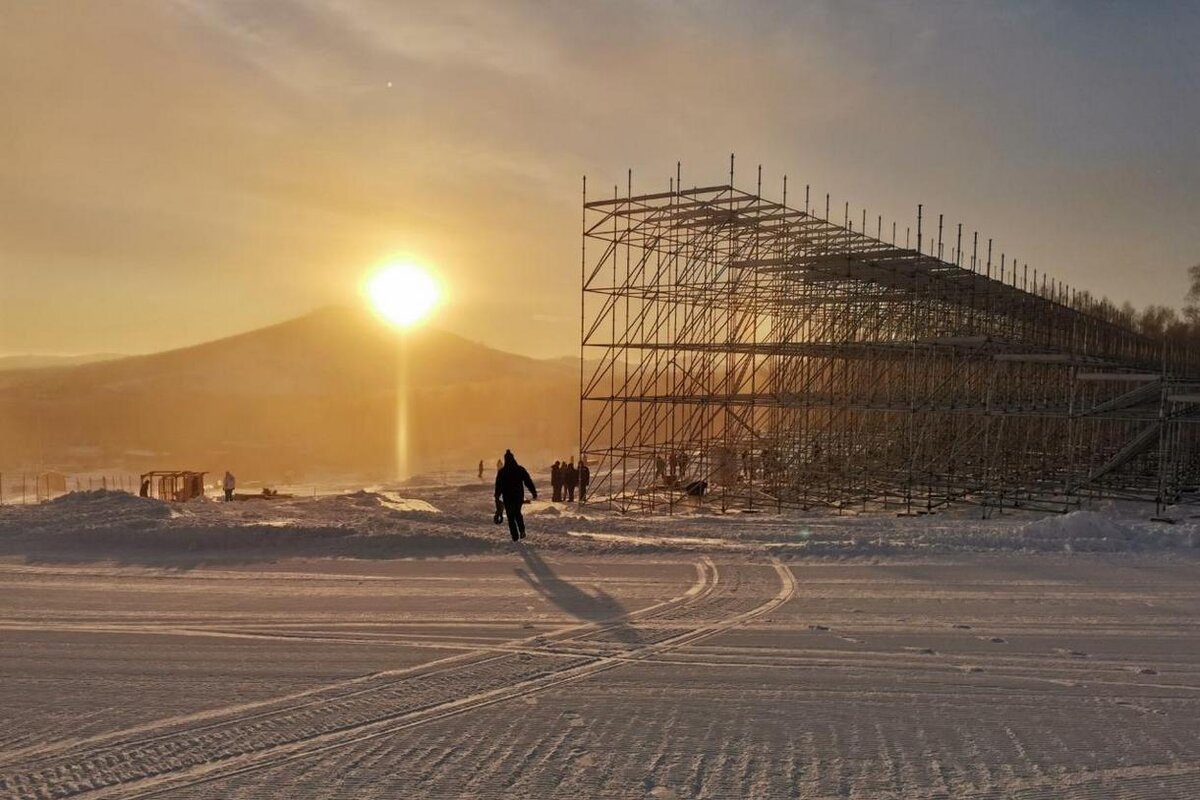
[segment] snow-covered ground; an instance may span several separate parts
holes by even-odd
[[[72,493],[40,505],[0,507],[0,552],[22,553],[65,549],[112,553],[125,550],[191,557],[233,550],[260,550],[271,558],[289,555],[429,556],[502,551],[508,542],[506,526],[494,527],[490,486],[481,481],[298,494],[293,498],[225,503],[209,498],[178,505],[106,491]],[[979,509],[969,507],[920,517],[885,514],[837,515],[827,511],[744,514],[720,514],[707,510],[664,516],[621,515],[592,506],[554,504],[542,499],[525,506],[529,531],[540,546],[560,550],[599,552],[736,552],[787,557],[972,551],[1105,552],[1185,551],[1200,548],[1200,507],[1178,507],[1156,517],[1153,505],[1108,501],[1063,515],[1010,511],[983,519]]]
[[[1150,521],[1151,508],[1109,505],[1058,517],[1008,514],[981,521],[977,509],[923,517],[742,514],[629,517],[538,502],[528,506],[529,544],[516,545],[492,522],[489,486],[466,482],[388,487],[275,501],[162,503],[117,493],[82,493],[37,506],[0,508],[0,799],[165,797],[176,798],[610,797],[631,798],[1200,798],[1200,563],[1189,509],[1173,509],[1174,524]]]

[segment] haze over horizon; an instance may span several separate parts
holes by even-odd
[[[910,226],[917,204],[996,241],[998,249],[1062,280],[1116,300],[1179,306],[1189,266],[1200,261],[1200,167],[1193,137],[1200,124],[1200,61],[1192,54],[1200,29],[1200,9],[1188,3],[935,4],[926,2],[781,4],[442,4],[403,8],[387,2],[177,2],[6,4],[0,13],[0,113],[19,124],[0,127],[0,354],[114,352],[137,354],[191,345],[276,323],[328,304],[353,302],[365,272],[393,254],[410,254],[439,273],[448,297],[429,324],[506,351],[547,358],[578,352],[579,177],[586,173],[597,194],[633,170],[635,190],[663,190],[679,159],[686,185],[723,182],[730,152],[738,154],[738,185],[753,188],[755,166],[764,165],[764,195],[778,197],[781,176],[860,211]]]

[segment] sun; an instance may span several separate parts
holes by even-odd
[[[426,269],[414,263],[405,261],[390,263],[382,267],[369,278],[365,286],[366,293],[376,313],[391,324],[406,327],[414,325],[429,315],[440,299],[440,291],[437,283]]]

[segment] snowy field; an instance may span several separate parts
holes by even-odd
[[[1187,509],[1172,510],[1175,525],[1149,521],[1150,509],[1122,505],[1050,518],[1009,514],[983,521],[975,510],[926,517],[692,514],[668,519],[626,518],[532,504],[529,545],[515,545],[491,521],[488,487],[466,484],[267,502],[165,504],[114,493],[74,494],[44,505],[0,511],[0,798],[398,798],[402,797],[827,798],[1200,798],[1200,537]]]

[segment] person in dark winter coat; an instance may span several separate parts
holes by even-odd
[[[551,467],[552,502],[561,502],[562,498],[563,478],[562,467],[559,461],[555,461]]]
[[[590,470],[586,462],[581,458],[578,470],[579,488],[579,500],[581,503],[586,502],[587,496],[587,492],[590,481]]]
[[[578,485],[579,477],[578,472],[574,464],[573,457],[563,469],[563,481],[566,492],[566,500],[573,503],[575,499],[575,491]]]
[[[508,521],[510,533],[513,541],[525,538],[525,524],[522,512],[525,487],[529,489],[533,499],[537,499],[537,491],[526,469],[518,464],[510,450],[506,450],[503,460],[503,465],[497,472],[495,483],[495,499],[502,504]]]

